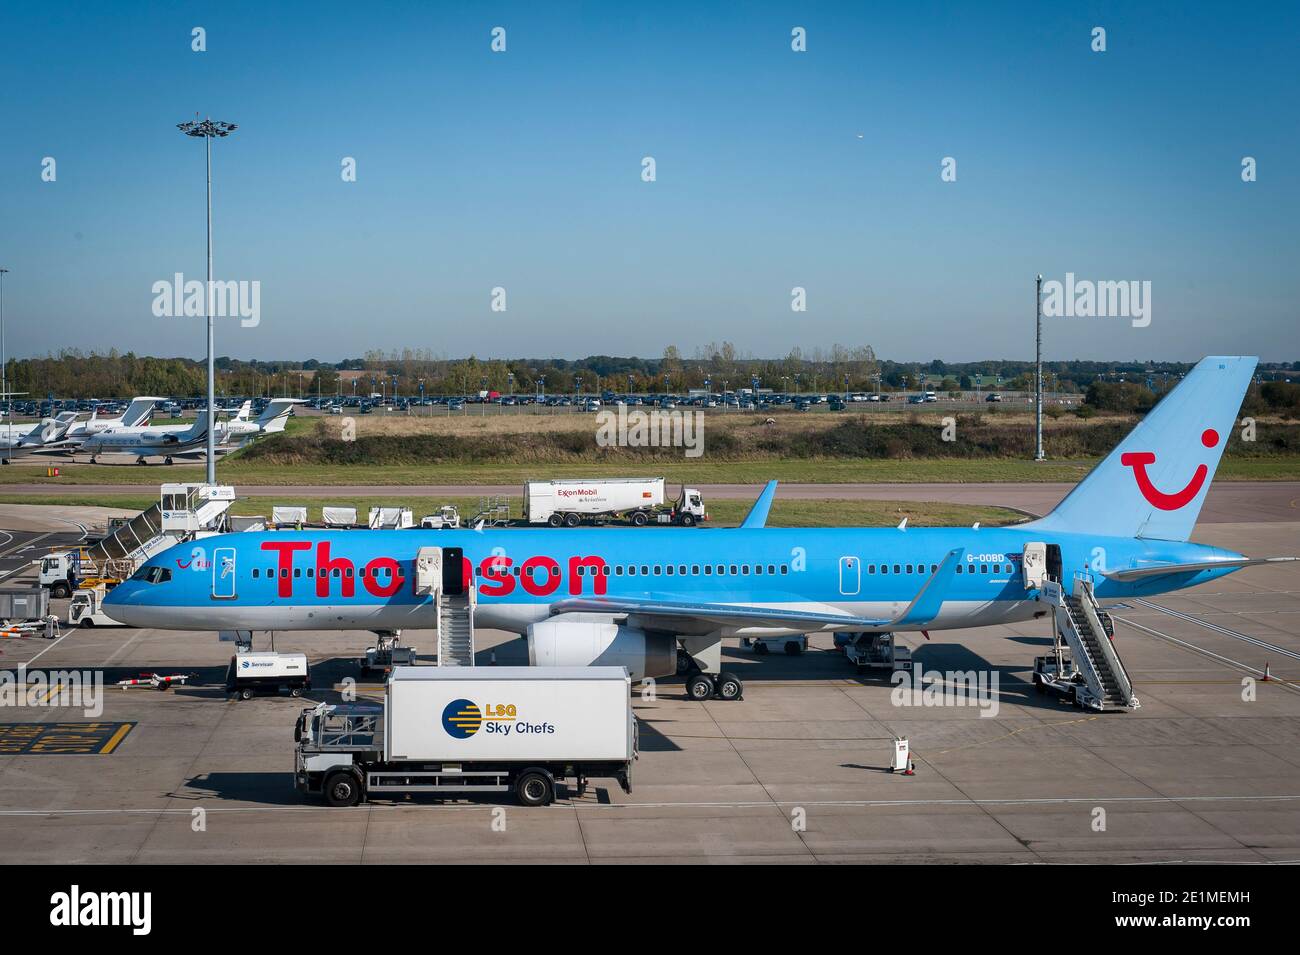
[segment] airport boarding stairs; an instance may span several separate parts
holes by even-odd
[[[86,556],[101,578],[126,579],[137,568],[152,557],[200,532],[220,529],[234,498],[234,488],[212,485],[180,485],[164,484],[158,503],[115,527],[103,538],[86,549]]]
[[[418,549],[415,564],[415,588],[417,595],[431,597],[435,616],[434,622],[438,635],[438,666],[473,666],[475,662],[474,613],[476,602],[476,588],[471,576],[466,573],[463,550],[458,547],[425,546]]]
[[[180,536],[162,531],[162,509],[160,504],[156,504],[121,524],[99,541],[86,550],[87,557],[97,567],[131,567],[136,566],[180,541]]]
[[[1091,580],[1082,574],[1074,579],[1073,593],[1067,593],[1060,583],[1053,580],[1046,581],[1041,592],[1044,598],[1054,609],[1057,650],[1063,645],[1068,646],[1076,675],[1075,699],[1081,705],[1098,711],[1126,708],[1136,709],[1140,704],[1133,692],[1132,683],[1111,639],[1113,628],[1109,615],[1102,611],[1096,601]]]
[[[468,593],[454,595],[443,593],[438,598],[438,666],[473,666],[475,661],[473,614],[473,601]]]

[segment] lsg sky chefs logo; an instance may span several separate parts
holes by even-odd
[[[152,310],[155,317],[203,317],[210,313],[217,318],[239,318],[242,327],[257,327],[260,323],[260,281],[229,281],[213,280],[208,296],[208,306],[205,310],[204,288],[207,283],[199,280],[185,280],[182,273],[175,273],[173,279],[156,281],[152,286],[154,297]]]
[[[468,739],[481,731],[488,735],[508,736],[513,732],[521,734],[552,734],[556,732],[554,725],[548,722],[534,723],[519,719],[516,704],[487,704],[482,707],[467,699],[456,699],[447,704],[443,711],[442,722],[445,731],[455,739]]]
[[[50,896],[50,925],[58,927],[84,927],[129,926],[136,937],[151,934],[152,893],[146,891],[120,892],[102,892],[84,891],[74,883],[68,892],[57,892]]]
[[[659,410],[629,412],[625,405],[619,405],[616,412],[604,410],[597,414],[596,442],[599,447],[628,447],[632,448],[659,447],[665,448],[678,447],[685,449],[685,458],[701,457],[704,449],[704,414],[699,411]]]
[[[1151,281],[1105,281],[1077,280],[1073,272],[1067,272],[1064,283],[1054,280],[1044,282],[1042,288],[1042,309],[1044,317],[1087,318],[1129,318],[1134,328],[1146,328],[1151,322]]]

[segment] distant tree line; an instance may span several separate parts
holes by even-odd
[[[442,357],[427,349],[376,351],[335,363],[312,360],[249,361],[225,357],[216,360],[218,391],[222,396],[367,394],[371,391],[408,395],[469,394],[485,388],[505,393],[571,393],[577,391],[683,392],[707,386],[715,391],[748,387],[755,378],[761,388],[793,392],[936,390],[1032,391],[1034,362],[1003,360],[960,363],[881,361],[869,345],[792,350],[782,358],[761,358],[743,353],[726,341],[700,346],[688,357],[670,344],[657,359],[598,355],[577,359],[549,358],[491,359]],[[46,356],[8,361],[9,387],[36,397],[122,397],[134,395],[197,396],[205,393],[206,369],[203,360],[143,356],[113,350],[103,354],[67,349]],[[1044,363],[1044,386],[1049,392],[1082,393],[1097,410],[1142,411],[1175,385],[1192,365],[1185,363],[1056,361]],[[1296,387],[1283,381],[1300,368],[1299,362],[1260,365],[1264,386],[1256,397],[1268,407],[1294,407]]]

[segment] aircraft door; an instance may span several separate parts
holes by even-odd
[[[447,547],[443,549],[442,586],[442,592],[450,596],[459,596],[465,594],[465,587],[463,561],[463,549],[458,547]]]
[[[841,556],[839,563],[840,593],[844,595],[856,595],[860,592],[861,572],[861,567],[859,559],[853,556]]]
[[[1060,546],[1056,544],[1046,544],[1046,572],[1048,579],[1059,582],[1063,582],[1062,559]]]
[[[212,599],[236,599],[236,550],[231,547],[220,547],[213,552],[212,571]]]
[[[1040,542],[1025,543],[1022,558],[1023,586],[1029,590],[1041,589],[1046,579],[1047,544]]]

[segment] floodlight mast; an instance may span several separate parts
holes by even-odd
[[[216,483],[215,469],[216,453],[214,344],[213,260],[212,237],[212,197],[211,144],[212,138],[224,138],[239,127],[234,124],[221,121],[213,121],[209,118],[202,121],[195,121],[177,124],[177,128],[187,136],[204,139],[206,149],[207,189],[207,281],[205,293],[205,310],[207,318],[207,412],[208,416],[206,440],[206,482],[210,485]]]

